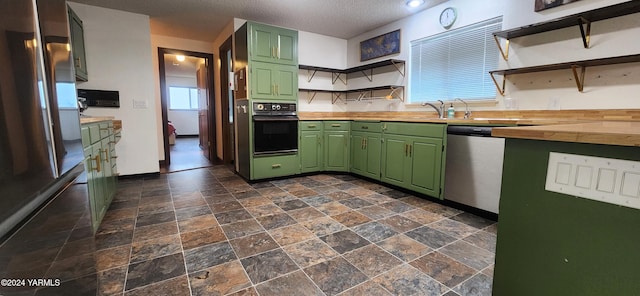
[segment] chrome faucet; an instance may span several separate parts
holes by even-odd
[[[465,104],[465,105],[466,110],[464,114],[464,119],[469,119],[471,115],[471,111],[469,111],[469,107],[467,103],[463,100],[459,98],[457,98],[453,101],[459,101]]]
[[[438,114],[438,118],[442,119],[446,118],[444,116],[444,102],[441,100],[436,100],[441,103],[439,107],[437,107],[433,104],[428,102],[424,102],[420,105],[425,106],[429,106],[436,110],[437,114]]]

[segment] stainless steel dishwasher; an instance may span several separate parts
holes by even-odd
[[[492,126],[472,126],[450,125],[447,129],[447,144],[445,186],[444,199],[448,200],[497,214],[501,188],[505,138],[491,137]]]

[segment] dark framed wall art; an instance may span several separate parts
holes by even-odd
[[[396,54],[400,53],[400,48],[401,36],[399,28],[398,30],[394,31],[372,38],[365,40],[360,43],[360,60],[364,61],[389,55]]]
[[[578,1],[580,0],[534,0],[535,2],[535,10],[536,12],[547,9],[559,6],[573,2]]]

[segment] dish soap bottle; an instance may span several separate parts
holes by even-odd
[[[447,110],[447,118],[451,118],[451,119],[455,117],[455,110],[452,104],[451,104],[449,108]]]

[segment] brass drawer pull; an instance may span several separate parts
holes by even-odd
[[[312,125],[308,125],[308,128],[316,128],[316,125],[314,124]]]
[[[368,129],[368,126],[363,126],[360,128],[364,129]]]
[[[93,158],[91,159],[95,161],[96,161],[96,165],[95,168],[90,169],[92,170],[96,170],[94,171],[100,172],[101,170],[101,164],[100,166],[101,162],[100,156],[99,154],[97,155]]]
[[[281,164],[273,164],[271,167],[274,169],[282,167],[281,166]]]
[[[341,127],[341,124],[331,124],[331,127]]]

